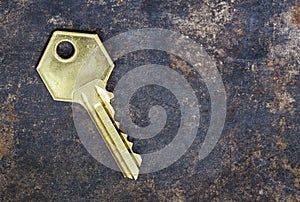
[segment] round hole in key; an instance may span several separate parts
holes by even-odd
[[[67,40],[62,40],[64,41],[60,41],[57,45],[56,48],[56,52],[59,57],[65,60],[70,59],[73,55],[74,57],[75,52],[75,48],[71,41]]]

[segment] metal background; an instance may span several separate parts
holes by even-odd
[[[1,120],[0,141],[0,201],[85,201],[89,200],[106,201],[264,201],[300,201],[300,179],[299,96],[299,40],[300,8],[296,1],[233,0],[229,1],[141,1],[137,0],[125,1],[106,1],[100,0],[51,2],[47,1],[16,0],[0,2],[0,60],[1,64],[0,85]],[[164,170],[154,173],[141,175],[137,181],[125,180],[121,174],[102,165],[92,158],[80,142],[73,123],[71,104],[53,101],[35,69],[51,32],[55,29],[65,29],[97,32],[103,41],[125,31],[146,27],[159,27],[179,32],[188,36],[203,46],[217,64],[227,91],[227,117],[222,136],[215,150],[204,161],[198,162],[198,153],[209,118],[209,97],[203,84],[198,82],[190,66],[177,57],[154,51],[144,51],[128,55],[117,61],[115,69],[109,81],[109,87],[112,91],[116,83],[126,71],[136,66],[153,63],[166,64],[183,74],[195,89],[202,87],[197,96],[202,104],[203,128],[199,129],[198,137],[188,152],[177,162]],[[147,117],[144,108],[154,102],[151,96],[159,96],[160,89],[141,89],[141,95],[134,98],[133,102],[139,103],[132,108],[133,117],[143,114],[135,120],[147,126]],[[135,150],[139,152],[148,152],[161,147],[173,138],[160,136],[147,142],[135,141]],[[170,103],[165,106],[176,115],[177,106],[170,93],[158,102]],[[171,132],[178,127],[178,117],[172,115],[165,130]]]

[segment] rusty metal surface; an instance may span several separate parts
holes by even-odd
[[[1,64],[0,87],[1,110],[0,157],[0,201],[84,201],[88,200],[111,201],[129,200],[151,201],[300,201],[300,179],[299,96],[299,37],[299,4],[294,1],[258,1],[254,0],[238,1],[137,1],[105,1],[99,0],[54,2],[44,1],[14,1],[0,2],[0,58]],[[124,179],[119,173],[105,167],[92,158],[81,143],[74,127],[71,106],[67,103],[54,102],[39,77],[35,69],[44,47],[53,29],[65,29],[95,31],[103,41],[123,32],[144,27],[159,27],[173,30],[186,35],[204,46],[217,65],[226,88],[227,98],[227,116],[222,136],[213,152],[200,163],[197,159],[203,131],[199,130],[199,135],[187,153],[174,164],[159,172],[141,175],[135,182]],[[116,83],[127,70],[142,64],[158,63],[168,65],[182,73],[195,88],[204,84],[197,83],[190,66],[177,57],[154,51],[141,51],[122,58],[116,62],[116,66],[108,83],[109,87],[112,91]],[[165,96],[159,101],[151,101],[152,94],[160,95],[160,89],[154,90],[150,87],[139,92],[145,95],[146,99],[136,96],[133,100],[140,104],[133,109],[133,116],[143,114],[135,120],[147,125],[147,119],[144,104],[159,104],[167,102],[170,110],[176,106],[172,96]],[[143,154],[161,147],[173,137],[166,137],[147,141],[136,141],[134,149]],[[197,97],[205,104],[210,104],[206,90]],[[178,124],[176,117],[168,119],[169,129],[176,128]],[[209,109],[203,109],[202,114],[205,122],[209,113]]]

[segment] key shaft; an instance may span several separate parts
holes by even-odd
[[[84,93],[81,93],[82,102],[85,107],[92,118],[100,133],[109,149],[122,172],[125,177],[133,179],[137,179],[139,171],[139,167],[141,163],[141,159],[139,155],[135,154],[132,150],[132,144],[127,140],[127,136],[121,132],[115,123],[113,112],[108,110],[110,110],[110,105],[104,97],[108,97],[105,91],[99,87],[95,85],[95,91],[98,94],[99,102],[93,105],[92,103]]]

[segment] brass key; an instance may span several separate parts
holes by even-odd
[[[132,143],[127,140],[127,135],[122,132],[119,128],[119,124],[114,119],[114,111],[109,101],[113,98],[113,93],[106,91],[106,84],[113,69],[114,65],[112,61],[101,42],[97,34],[82,33],[62,31],[55,31],[52,36],[37,67],[38,72],[54,100],[80,103],[88,112],[113,156],[118,166],[125,177],[133,179],[137,179],[141,162],[141,157],[132,151]],[[69,55],[59,55],[58,50],[63,45],[68,46],[71,50]],[[86,61],[91,55],[95,57],[90,61]]]

